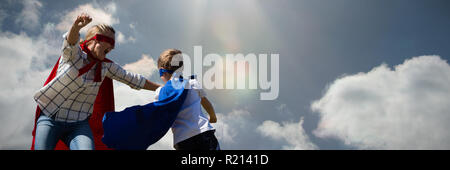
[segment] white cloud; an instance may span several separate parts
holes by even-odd
[[[129,43],[129,42],[134,43],[136,42],[136,38],[133,36],[132,35],[128,36],[127,36],[123,33],[119,31],[116,31],[117,35],[116,33],[116,42],[117,40],[118,44]],[[130,23],[129,26],[131,33],[129,34],[133,34],[136,35],[136,31],[135,26],[133,23]]]
[[[248,126],[250,126],[248,120],[250,116],[250,112],[241,108],[225,114],[217,113],[216,112],[217,119],[217,123],[213,124],[213,125],[216,129],[216,137],[218,138],[219,142],[220,143],[224,143],[232,145],[234,145],[237,143],[236,138],[243,129],[249,129]]]
[[[280,145],[282,145],[282,149],[306,150],[319,149],[315,144],[311,142],[308,136],[303,128],[303,124],[304,120],[302,116],[298,122],[287,121],[279,123],[271,120],[265,121],[256,128],[258,133],[265,137],[269,137],[272,140],[276,141],[281,142]],[[297,117],[295,113],[291,112],[287,105],[283,103],[276,107],[277,112],[280,116],[287,117]]]
[[[154,95],[155,97],[154,91],[142,90],[135,90],[124,84],[116,81],[114,81],[115,101],[116,110],[119,111],[131,106],[136,105],[143,105],[154,101]],[[144,53],[141,58],[137,61],[132,63],[125,64],[123,67],[124,69],[133,73],[141,74],[147,78],[151,77],[152,74],[155,73],[156,67],[154,60]]]
[[[311,108],[320,114],[320,121],[318,127],[314,132],[317,137],[333,137],[343,140],[346,144],[355,146],[364,149],[450,149],[450,133],[448,133],[450,118],[450,67],[446,61],[437,56],[422,56],[410,59],[392,69],[383,64],[366,73],[360,73],[339,78],[330,85],[322,98],[312,103]]]
[[[132,36],[130,36],[127,38],[122,32],[118,31],[117,30],[117,34],[116,38],[117,37],[116,39],[119,44],[130,42],[134,43],[135,41],[136,43],[136,39]]]
[[[143,54],[139,60],[133,63],[126,64],[122,67],[125,69],[134,73],[137,73],[143,75],[148,78],[157,70],[157,66],[156,62],[152,58],[145,54]]]
[[[122,32],[118,31],[117,34],[117,38],[116,38],[118,43],[124,43],[126,40],[125,36]]]
[[[133,30],[135,29],[135,24],[131,23],[129,25],[130,29],[134,29]]]
[[[87,29],[85,29],[91,26],[102,23],[112,25],[117,24],[119,23],[119,19],[115,18],[114,16],[116,12],[116,3],[112,2],[104,6],[103,8],[99,7],[95,7],[98,5],[94,5],[90,3],[78,6],[77,8],[67,13],[62,17],[60,22],[56,25],[56,29],[62,32],[65,32],[69,30],[76,18],[76,17],[82,13],[86,13],[90,15],[92,18],[92,22],[79,32],[84,33],[86,33]]]
[[[276,122],[269,120],[264,121],[261,125],[257,127],[258,132],[262,134],[263,136],[272,138],[272,139],[280,141],[286,141],[288,145],[284,145],[282,148],[284,149],[305,150],[319,149],[316,145],[311,142],[308,136],[305,132],[303,128],[303,119],[302,117],[298,123],[288,122],[283,122],[282,125]]]
[[[312,143],[302,127],[303,119],[298,122],[283,122],[282,125],[276,122],[269,120],[263,122],[255,121],[255,114],[253,114],[246,109],[235,109],[230,112],[225,114],[217,113],[217,123],[213,124],[216,129],[216,135],[223,150],[224,149],[269,149],[267,148],[276,149],[319,149],[316,145]],[[259,141],[256,143],[253,141]]]
[[[139,90],[131,89],[129,86],[115,80],[113,84],[114,88],[115,104],[116,111],[120,111],[128,107],[136,105],[143,105],[154,101],[154,95],[155,97],[154,91],[144,90]]]
[[[0,148],[21,149],[29,149],[31,142],[31,134],[34,117],[34,112],[36,108],[36,104],[31,95],[42,86],[51,69],[44,67],[45,59],[49,56],[54,55],[55,63],[57,56],[54,49],[58,49],[46,43],[43,37],[32,38],[23,33],[17,34],[0,32],[0,62],[3,65],[0,68],[1,86],[0,91],[0,123],[2,127],[0,130]]]
[[[28,29],[33,29],[38,27],[39,26],[40,18],[40,8],[42,8],[42,3],[37,0],[22,0],[21,3],[23,4],[23,8],[18,18],[16,18],[15,22],[23,26]]]

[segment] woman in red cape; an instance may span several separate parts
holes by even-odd
[[[107,53],[114,49],[114,43],[115,31],[111,26],[103,24],[99,24],[92,27],[87,31],[86,40],[81,43],[80,46],[75,45],[79,39],[79,30],[88,24],[93,20],[86,14],[79,15],[68,33],[64,36],[63,53],[58,60],[43,87],[33,96],[38,104],[35,117],[35,124],[32,135],[33,139],[31,149],[70,149],[104,149],[108,149],[106,145],[102,143],[101,139],[103,135],[102,123],[103,115],[109,111],[114,111],[114,99],[112,78],[126,84],[135,89],[145,89],[155,91],[160,85],[151,82],[141,75],[132,73],[125,70],[117,64],[105,58]],[[65,143],[60,139],[64,139]]]
[[[93,134],[95,147],[96,150],[109,150],[109,148],[101,141],[102,135],[103,137],[102,119],[105,112],[113,111],[115,110],[114,105],[114,101],[113,84],[111,78],[105,78],[100,86],[100,88],[97,96],[95,102],[92,116],[90,118],[89,123]],[[33,131],[32,133],[33,137],[32,141],[31,150],[34,150],[35,143],[36,125],[37,120],[41,113],[40,107],[36,107],[36,112]],[[51,72],[49,76],[44,84],[44,86],[48,84],[56,75],[59,62],[59,58]],[[70,149],[60,140],[57,144],[55,148],[57,150],[65,150]],[[105,58],[106,62],[112,62]]]

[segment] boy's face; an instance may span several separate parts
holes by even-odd
[[[160,75],[161,80],[165,83],[166,83],[170,80],[171,76],[171,74],[166,72],[165,71],[161,77]],[[162,68],[163,67],[159,68],[162,69]]]
[[[110,52],[113,48],[113,46],[107,42],[106,42],[94,40],[89,42],[88,47],[91,51],[94,57],[102,61],[106,56],[106,54]],[[114,33],[110,32],[102,33],[102,35],[104,35],[114,39]]]

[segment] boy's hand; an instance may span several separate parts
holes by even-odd
[[[210,117],[210,121],[209,119],[210,123],[216,123],[217,121],[217,119],[215,115],[211,116]]]
[[[88,14],[84,13],[83,13],[77,17],[74,23],[73,27],[78,28],[76,29],[80,29],[82,28],[88,24],[92,21],[92,19]]]
[[[210,119],[209,120],[210,123],[215,123],[217,122],[217,118],[213,107],[212,105],[206,97],[202,97],[201,100],[201,104],[205,110],[206,110],[209,115]]]

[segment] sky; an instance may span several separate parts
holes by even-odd
[[[0,12],[0,149],[29,149],[36,105],[32,96],[41,87],[60,54],[63,35],[79,13],[86,12],[94,19],[90,25],[105,23],[112,25],[116,31],[117,46],[107,57],[130,71],[142,74],[152,81],[162,84],[157,72],[156,61],[161,52],[169,48],[178,48],[194,60],[194,46],[201,46],[203,60],[209,54],[218,54],[223,60],[227,54],[266,54],[271,58],[271,54],[279,54],[278,95],[274,100],[260,100],[260,94],[267,91],[258,83],[258,89],[207,89],[206,92],[218,115],[218,123],[213,124],[222,149],[395,149],[450,149],[450,135],[447,131],[450,127],[450,67],[448,63],[450,55],[450,3],[445,0],[265,0],[220,0],[216,1],[198,0],[185,1],[171,0],[158,0],[148,1],[138,0],[122,1],[84,0],[76,1],[36,0],[1,0]],[[146,90],[137,91],[115,81],[114,86],[116,110],[120,111],[129,106],[146,104],[153,101],[154,93]],[[161,140],[147,149],[173,149],[172,134],[170,130]],[[203,68],[203,74],[214,66],[194,65]],[[276,80],[270,75],[268,80]]]

